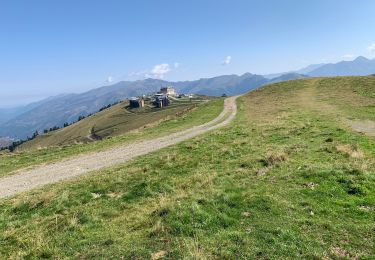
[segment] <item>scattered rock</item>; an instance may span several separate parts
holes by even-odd
[[[269,170],[269,169],[268,167],[264,167],[256,170],[256,175],[258,176],[262,176],[266,174]]]
[[[304,184],[305,187],[313,190],[319,185],[313,182],[309,182],[309,183]]]
[[[375,121],[368,120],[366,121],[348,121],[348,123],[352,128],[354,130],[357,132],[367,135],[371,136],[375,136]]]
[[[91,193],[91,194],[94,199],[99,198],[103,195],[99,193]]]
[[[167,252],[163,250],[152,254],[151,257],[152,260],[156,260],[164,258],[167,254]]]
[[[120,192],[110,192],[112,193],[108,193],[107,196],[111,198],[118,198],[122,197],[123,194]]]
[[[245,217],[250,217],[251,215],[251,213],[249,212],[244,212],[241,214]]]
[[[364,205],[360,206],[359,205],[359,209],[363,210],[370,211],[373,209],[372,207]]]

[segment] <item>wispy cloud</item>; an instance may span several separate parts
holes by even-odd
[[[352,54],[346,54],[341,57],[346,60],[350,60],[354,58],[356,56]]]
[[[142,77],[147,73],[149,73],[145,70],[141,71],[138,71],[129,73],[129,75],[127,76],[133,77],[137,77],[142,76]]]
[[[227,65],[231,63],[232,59],[232,57],[231,56],[227,56],[222,63],[222,65]]]
[[[373,43],[368,47],[368,51],[372,53],[375,53],[375,43]]]
[[[174,68],[176,69],[180,67],[180,63],[176,62],[174,64]]]

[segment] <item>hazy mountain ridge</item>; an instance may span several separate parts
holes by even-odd
[[[291,80],[307,78],[309,76],[297,73],[286,73],[288,74],[283,74],[280,76],[272,79],[267,83],[269,84],[281,82]]]
[[[312,77],[319,77],[342,76],[365,76],[370,75],[375,73],[375,59],[370,59],[360,56],[355,59],[351,61],[342,61],[335,63],[330,63],[312,64],[308,66],[298,70],[289,72],[279,73],[264,75],[264,77],[270,80],[283,76],[283,75],[295,73]]]
[[[13,143],[13,139],[12,139],[5,137],[0,137],[0,148],[7,147],[11,145]]]
[[[34,102],[27,105],[15,107],[7,108],[0,108],[0,125],[7,122],[13,118],[17,117],[17,116],[27,112],[49,101],[54,100],[54,99],[63,97],[63,96],[67,94],[63,94],[61,95],[55,96],[44,99],[40,101]]]
[[[355,59],[356,60],[350,61],[343,61],[336,63],[326,64],[317,68],[313,70],[308,73],[309,76],[319,77],[338,76],[366,76],[375,73],[375,59],[368,59],[364,57],[360,56]]]
[[[66,122],[70,123],[76,120],[80,116],[85,116],[89,114],[97,112],[100,108],[109,104],[131,97],[158,91],[161,87],[174,86],[179,93],[193,93],[205,95],[218,96],[223,94],[232,95],[238,95],[267,84],[308,77],[341,76],[361,76],[375,74],[375,60],[368,59],[364,57],[359,57],[352,61],[344,61],[333,64],[314,64],[306,67],[294,72],[275,74],[271,79],[269,74],[265,76],[248,73],[241,75],[226,75],[210,78],[203,78],[198,80],[173,82],[157,79],[149,79],[134,81],[122,81],[112,85],[100,87],[81,94],[67,94],[46,99],[15,110],[13,113],[4,115],[0,109],[0,124],[2,124],[0,131],[0,136],[9,136],[15,138],[24,138],[31,135],[36,130],[41,131],[44,129],[56,126],[61,126]]]

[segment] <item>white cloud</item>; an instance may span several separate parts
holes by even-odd
[[[112,83],[113,81],[113,77],[112,76],[108,76],[107,80],[105,81],[108,83]]]
[[[222,61],[222,65],[227,65],[231,63],[232,57],[231,56],[227,56],[223,62]]]
[[[171,71],[170,65],[166,63],[161,64],[155,65],[151,71],[144,76],[149,77],[163,79],[165,75]]]
[[[176,62],[172,64],[174,65],[169,65],[168,63],[164,63],[156,65],[151,69],[149,70],[145,70],[136,72],[132,72],[127,75],[130,77],[137,77],[152,78],[163,79],[166,75],[172,71],[176,71],[181,65],[180,63]]]
[[[346,60],[350,60],[354,58],[356,56],[352,54],[346,54],[341,57]]]
[[[374,53],[375,53],[375,43],[373,43],[368,47],[368,51]]]

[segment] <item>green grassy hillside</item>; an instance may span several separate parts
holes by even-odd
[[[162,136],[194,126],[208,122],[218,116],[222,110],[223,106],[223,98],[216,98],[207,102],[197,104],[197,107],[181,115],[173,117],[163,121],[156,125],[129,132],[127,134],[105,138],[101,141],[84,143],[76,143],[71,145],[53,146],[42,149],[24,149],[11,153],[4,151],[0,153],[0,177],[14,173],[14,171],[32,166],[49,162],[54,162],[66,158],[85,153],[104,150],[112,147],[129,143]]]
[[[3,258],[153,258],[159,257],[197,259],[213,258],[222,259],[374,259],[375,201],[375,140],[371,126],[375,121],[375,77],[342,77],[337,78],[313,78],[274,84],[246,94],[238,100],[239,114],[233,123],[227,127],[127,163],[64,183],[53,185],[0,202],[0,253]]]
[[[77,143],[85,143],[115,136],[123,135],[129,132],[143,128],[154,126],[162,121],[177,117],[195,108],[199,103],[204,102],[204,98],[196,98],[191,100],[181,99],[171,99],[170,106],[160,109],[153,106],[150,101],[146,103],[145,107],[141,108],[129,108],[128,101],[120,103],[93,115],[65,128],[45,134],[39,136],[33,140],[29,141],[18,147],[18,150],[28,150],[38,148],[43,148],[55,146],[71,145]]]

